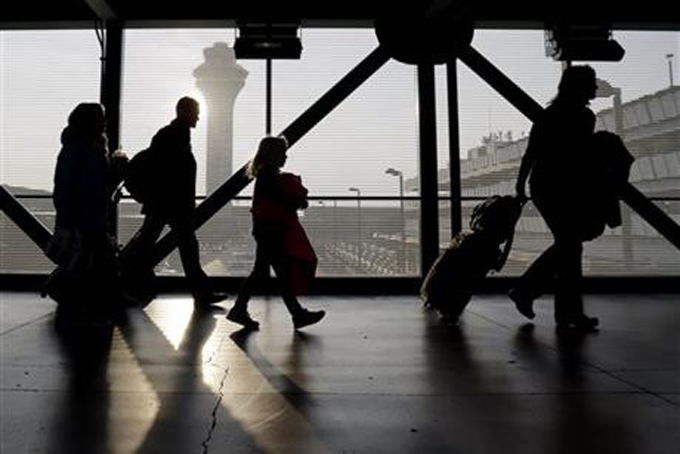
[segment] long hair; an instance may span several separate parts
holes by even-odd
[[[98,103],[79,103],[69,115],[66,128],[62,131],[62,142],[66,142],[73,139],[79,139],[91,142],[95,145],[106,148],[107,140],[104,130],[105,114],[104,107]]]
[[[254,157],[249,164],[247,170],[249,177],[253,178],[257,178],[261,170],[268,168],[277,169],[281,166],[277,164],[288,147],[288,143],[284,136],[267,136],[262,139],[259,144],[258,149]]]

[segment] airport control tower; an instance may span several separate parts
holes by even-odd
[[[233,114],[236,97],[244,85],[248,72],[236,62],[234,50],[225,42],[215,42],[212,47],[205,48],[203,52],[205,61],[193,71],[197,87],[202,93],[207,105],[207,154],[206,177],[206,194],[211,193],[233,174]]]

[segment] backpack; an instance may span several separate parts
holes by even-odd
[[[517,197],[508,195],[504,196],[495,195],[488,198],[474,207],[471,214],[470,223],[470,228],[474,231],[483,231],[487,233],[491,233],[501,241],[505,241],[509,239],[514,232],[515,225],[521,213],[522,204]]]
[[[510,252],[513,243],[516,223],[519,219],[524,203],[525,202],[516,196],[505,195],[505,196],[494,195],[488,198],[473,208],[470,220],[470,227],[473,232],[483,233],[491,241],[495,242],[499,246],[504,243],[501,255],[498,259],[497,263],[491,267],[499,272],[504,265]]]
[[[127,164],[126,175],[124,181],[124,186],[134,200],[142,204],[148,203],[152,196],[153,186],[153,176],[155,171],[154,158],[151,148],[140,151],[134,155]]]

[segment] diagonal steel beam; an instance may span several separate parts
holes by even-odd
[[[45,251],[49,242],[52,237],[50,230],[13,196],[4,186],[0,185],[0,208],[41,250]]]
[[[517,85],[500,70],[470,45],[466,50],[461,53],[459,59],[523,114],[534,123],[543,113],[543,107]]]
[[[647,197],[634,186],[629,184],[624,187],[624,193],[622,197],[628,205],[655,228],[658,232],[680,250],[680,226],[658,206],[650,201]],[[650,222],[649,219],[653,219],[654,223]]]
[[[290,146],[294,144],[317,124],[384,65],[390,58],[387,52],[379,46],[367,56],[323,95],[281,132],[281,135],[285,136]]]
[[[472,70],[528,118],[534,123],[543,113],[543,107],[539,104],[483,56],[469,45],[469,48],[460,55],[460,59]],[[636,213],[652,226],[664,237],[674,245],[680,249],[680,227],[675,221],[632,185],[628,183],[623,191],[622,198]]]
[[[279,134],[285,137],[291,146],[307,133],[387,62],[390,58],[386,51],[380,45],[341,79]],[[246,174],[247,164],[242,167],[203,201],[196,209],[194,213],[194,228],[198,229],[230,201],[252,181]],[[177,245],[177,238],[171,230],[157,242],[152,253],[152,263],[157,264],[171,252]],[[130,253],[127,246],[122,251],[123,255]]]

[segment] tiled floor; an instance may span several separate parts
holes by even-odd
[[[196,314],[187,295],[163,295],[143,310],[130,310],[112,332],[84,337],[58,335],[54,327],[54,302],[30,293],[0,293],[2,313],[0,319],[2,453],[133,453],[164,454],[264,452],[269,453],[512,453],[531,454],[632,453],[649,454],[676,453],[680,444],[680,295],[600,295],[587,297],[588,310],[602,319],[601,332],[579,339],[560,339],[554,333],[549,299],[539,300],[536,323],[528,325],[503,296],[475,297],[458,328],[444,326],[413,297],[316,297],[303,300],[309,307],[327,309],[327,320],[296,334],[279,299],[252,301],[252,314],[262,323],[261,331],[246,335],[224,319],[224,313]]]

